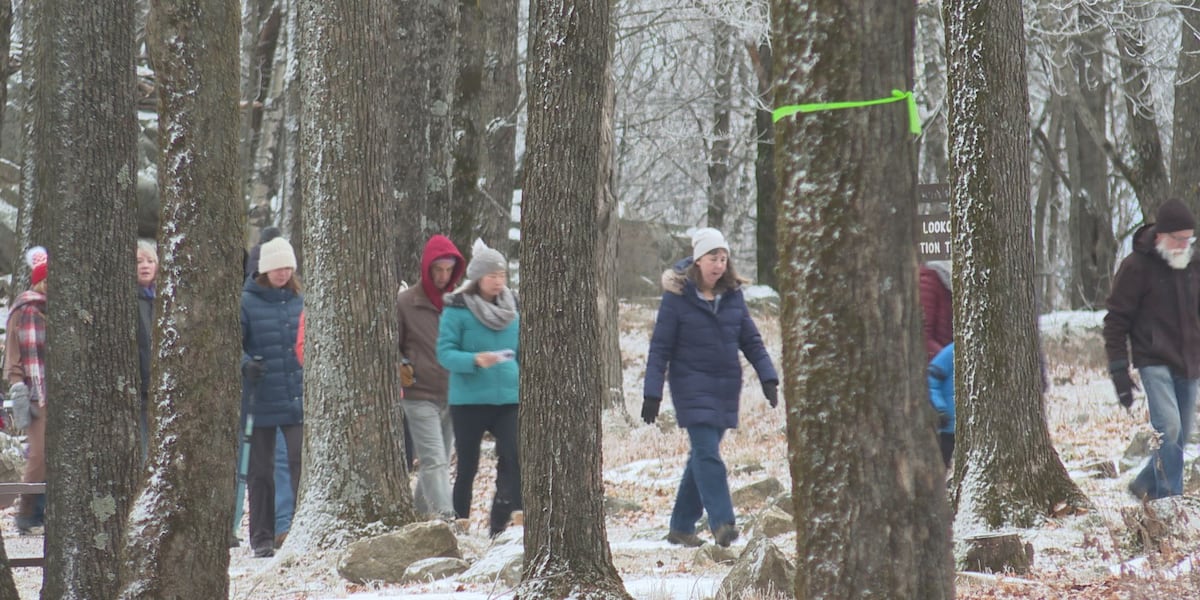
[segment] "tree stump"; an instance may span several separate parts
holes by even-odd
[[[1017,533],[990,533],[967,538],[968,551],[964,560],[964,570],[981,572],[1023,574],[1029,573],[1033,560],[1034,552],[1032,544],[1022,541]]]

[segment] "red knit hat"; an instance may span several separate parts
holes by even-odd
[[[40,246],[36,246],[26,251],[26,262],[31,268],[31,284],[36,285],[45,280],[48,274],[48,254],[45,248]]]

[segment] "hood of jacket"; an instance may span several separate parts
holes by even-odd
[[[690,280],[687,274],[688,270],[695,261],[691,256],[678,261],[670,268],[663,272],[660,282],[664,292],[668,292],[677,295],[682,295],[684,291],[689,286],[695,289],[695,283]],[[732,289],[738,289],[741,285],[736,283]],[[723,294],[731,290],[727,289],[720,292]]]
[[[420,283],[426,296],[439,312],[443,309],[443,298],[446,293],[452,291],[461,279],[466,269],[466,263],[462,254],[448,237],[438,234],[431,237],[425,246],[422,257]],[[432,265],[436,260],[450,258],[455,259],[455,266],[449,281],[442,290],[435,287],[431,273]]]

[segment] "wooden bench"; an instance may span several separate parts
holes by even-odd
[[[46,490],[46,483],[0,483],[0,496],[8,495],[33,494],[44,494]],[[21,557],[15,558],[10,556],[8,559],[9,567],[14,568],[30,567],[39,568],[44,567],[45,560],[43,556],[27,557]]]

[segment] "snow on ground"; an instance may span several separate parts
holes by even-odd
[[[1194,576],[1195,570],[1188,558],[1165,565],[1126,549],[1120,509],[1137,505],[1124,489],[1137,467],[1119,462],[1135,432],[1149,431],[1144,398],[1139,398],[1131,413],[1118,407],[1103,365],[1091,350],[1100,344],[1098,333],[1103,313],[1076,312],[1048,314],[1040,319],[1050,384],[1046,397],[1046,412],[1051,434],[1062,461],[1095,507],[1087,514],[1049,519],[1039,528],[1018,531],[1035,549],[1034,572],[1019,578],[960,573],[957,579],[958,598],[1180,598],[1171,584]],[[640,509],[611,516],[606,521],[613,560],[631,596],[640,600],[696,600],[711,598],[730,567],[695,561],[695,550],[668,545],[664,539],[675,487],[687,453],[686,436],[676,429],[645,426],[638,419],[646,351],[655,313],[653,305],[622,304],[621,341],[625,371],[626,414],[605,413],[604,474],[607,495],[637,503]],[[336,557],[317,557],[318,568],[285,569],[286,551],[274,560],[253,559],[245,546],[231,551],[231,599],[364,599],[401,598],[428,600],[486,600],[512,598],[511,591],[499,585],[466,584],[453,580],[403,586],[349,586],[332,572]],[[743,394],[742,426],[728,435],[722,447],[734,489],[773,476],[790,489],[783,410],[768,409],[752,371],[748,368]],[[486,509],[494,488],[494,461],[484,460],[476,484],[472,523],[459,542],[467,559],[477,559],[487,550]],[[779,325],[771,315],[756,316],[777,365],[780,354]],[[1085,466],[1105,459],[1121,466],[1116,479],[1094,478]],[[16,570],[24,598],[36,598],[35,570]],[[785,553],[795,556],[795,535],[791,534],[773,540]],[[5,543],[13,548],[10,516],[5,519]],[[1189,446],[1189,461],[1195,459],[1196,443]],[[735,541],[734,550],[745,547],[745,538]],[[16,542],[31,545],[27,537]]]

